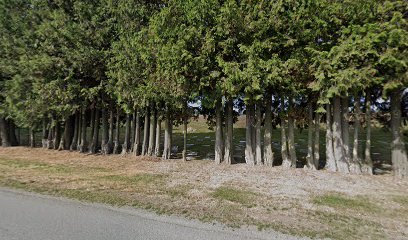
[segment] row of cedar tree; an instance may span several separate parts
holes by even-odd
[[[273,125],[280,125],[282,163],[284,167],[296,167],[296,157],[294,133],[295,125],[307,127],[309,135],[306,167],[313,169],[324,167],[331,171],[359,173],[373,173],[370,155],[370,132],[371,116],[383,116],[378,119],[392,130],[391,157],[395,173],[399,177],[408,176],[407,153],[402,134],[402,123],[406,113],[408,76],[408,1],[360,0],[151,0],[0,0],[0,121],[2,146],[9,146],[15,143],[14,129],[18,126],[31,129],[31,146],[34,146],[34,132],[42,129],[44,147],[94,153],[98,151],[105,153],[131,152],[136,155],[160,155],[164,159],[170,158],[172,142],[172,126],[182,124],[186,136],[188,120],[197,112],[206,116],[210,125],[215,129],[215,162],[233,163],[233,124],[238,114],[243,112],[247,115],[245,159],[248,165],[274,165],[271,137]],[[326,127],[326,161],[319,166],[319,124]],[[367,130],[366,154],[359,152],[359,134],[362,123]],[[119,124],[125,124],[125,142],[119,143]],[[164,125],[164,144],[158,133]],[[198,110],[193,108],[191,103],[198,103]],[[101,145],[97,139],[101,133]]]

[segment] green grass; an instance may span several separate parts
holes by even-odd
[[[139,174],[131,176],[119,175],[114,175],[100,176],[100,179],[102,179],[110,181],[114,181],[123,182],[127,184],[136,185],[146,185],[162,183],[165,177],[164,175],[154,174],[150,174],[144,173],[146,174]]]
[[[109,169],[102,167],[93,167],[77,165],[67,166],[68,165],[59,164],[51,163],[53,164],[48,163],[29,160],[17,159],[10,159],[0,158],[0,165],[16,169],[25,169],[36,170],[45,172],[54,173],[68,174],[80,171],[81,172],[85,171],[88,172],[109,172]]]
[[[73,199],[77,199],[83,201],[95,203],[102,203],[117,206],[133,205],[136,203],[134,203],[128,199],[120,197],[120,196],[116,194],[112,194],[111,192],[95,191],[90,191],[79,189],[62,189],[64,190],[60,190],[56,191],[54,195],[61,196]]]
[[[355,217],[343,215],[338,213],[331,213],[320,211],[310,212],[310,216],[316,217],[320,223],[326,224],[330,228],[325,231],[318,231],[310,229],[309,230],[305,229],[302,230],[303,234],[307,236],[321,238],[326,238],[343,240],[350,239],[384,239],[385,236],[382,230],[382,226],[378,223],[363,219]]]
[[[272,223],[258,222],[256,225],[259,231],[270,229],[273,229],[286,234],[298,236],[306,236],[311,238],[326,239],[326,238],[331,239],[345,240],[352,239],[386,239],[386,236],[383,231],[381,225],[375,222],[351,216],[344,215],[339,213],[333,213],[321,211],[315,211],[309,210],[307,214],[307,220],[310,225],[310,228],[300,227],[295,224],[291,225],[284,225],[277,223]]]
[[[9,179],[7,180],[0,180],[1,185],[7,187],[29,191],[61,197],[66,197],[72,199],[88,202],[95,203],[102,203],[117,206],[132,205],[136,205],[130,199],[123,198],[116,194],[112,194],[111,192],[90,190],[82,189],[61,189],[44,186],[39,186],[34,183],[30,183],[24,182],[17,180],[13,180]]]
[[[247,190],[240,190],[228,187],[218,187],[211,195],[211,196],[217,199],[224,200],[241,204],[246,205],[250,205],[252,200],[256,195],[257,194]]]
[[[168,187],[164,189],[163,190],[166,195],[168,195],[172,198],[181,198],[179,197],[185,198],[189,198],[189,191],[195,187],[189,184],[184,184],[186,185],[181,185],[172,187]]]
[[[408,196],[404,195],[405,196],[401,195],[397,195],[399,196],[393,196],[392,199],[395,203],[396,202],[401,205],[407,208],[408,208]]]
[[[4,159],[0,159],[0,165],[2,165],[17,169],[22,169],[20,168],[29,169],[43,171],[55,173],[71,173],[75,171],[75,169],[71,167],[63,165],[57,164],[51,164],[40,162],[25,160]]]
[[[342,210],[356,210],[362,212],[375,213],[381,211],[380,207],[373,203],[367,198],[362,196],[355,197],[351,197],[345,196],[335,193],[331,193],[316,197],[312,200],[314,204],[326,206]]]

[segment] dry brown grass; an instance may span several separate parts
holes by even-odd
[[[13,148],[0,149],[0,185],[84,200],[119,205],[128,205],[151,209],[159,213],[176,214],[211,222],[218,221],[230,226],[255,225],[260,229],[271,228],[287,233],[313,237],[327,237],[337,239],[384,239],[404,239],[408,237],[408,182],[394,179],[391,175],[371,176],[359,176],[300,169],[286,170],[279,168],[251,167],[241,164],[231,166],[215,165],[210,161],[194,161],[184,162],[177,160],[163,161],[153,158],[126,156],[85,155],[74,152],[33,149],[17,147]]]

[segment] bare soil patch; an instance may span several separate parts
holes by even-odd
[[[211,222],[216,221],[232,226],[255,225],[260,229],[269,228],[292,234],[320,238],[347,239],[351,238],[360,239],[408,239],[408,181],[395,179],[392,175],[363,176],[299,169],[285,170],[279,167],[269,168],[260,166],[252,167],[243,164],[231,165],[216,165],[211,161],[193,161],[183,162],[179,160],[162,161],[156,158],[112,155],[108,156],[96,155],[86,155],[73,152],[16,147],[0,149],[0,185],[91,201],[120,205],[131,205],[153,210],[159,213],[176,214]]]

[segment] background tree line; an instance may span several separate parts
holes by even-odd
[[[371,155],[371,120],[375,118],[392,131],[391,157],[395,174],[400,177],[408,176],[408,162],[402,127],[407,118],[408,54],[408,1],[352,0],[279,0],[275,1],[227,0],[150,0],[47,0],[0,0],[0,131],[2,147],[19,145],[15,134],[16,127],[30,129],[30,146],[35,147],[35,132],[42,129],[42,144],[44,148],[95,153],[131,153],[135,155],[161,156],[165,160],[172,156],[172,126],[182,125],[184,130],[183,159],[186,159],[187,124],[194,115],[203,114],[215,131],[215,163],[234,163],[233,152],[234,123],[238,114],[246,114],[246,135],[245,160],[248,165],[276,166],[271,140],[272,129],[280,125],[282,166],[288,168],[297,166],[294,131],[296,125],[308,129],[308,150],[306,167],[310,169],[326,168],[331,171],[373,174]],[[321,161],[319,154],[320,125],[326,128],[326,161]],[[364,149],[360,145],[359,135],[365,126],[366,134]],[[119,141],[121,123],[125,129],[124,143]],[[164,142],[159,134],[164,126]],[[191,107],[199,101],[199,107]]]

